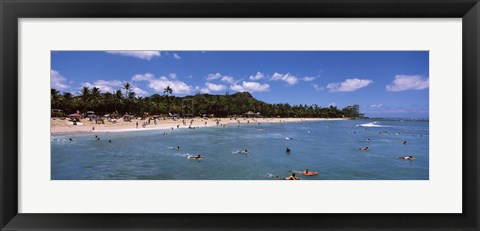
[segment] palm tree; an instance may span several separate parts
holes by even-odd
[[[60,92],[55,89],[52,88],[51,91],[51,105],[52,109],[54,109],[58,108],[60,101]]]
[[[131,84],[127,82],[127,84],[126,82],[123,86],[125,90],[125,98],[128,98],[130,92],[131,86]]]
[[[81,91],[81,93],[80,97],[82,100],[82,101],[84,108],[84,113],[86,113],[87,109],[86,110],[88,103],[89,99],[90,101],[91,96],[90,89],[86,86],[84,86]]]
[[[104,103],[105,107],[105,114],[108,114],[108,106],[112,103],[112,99],[114,95],[112,93],[108,92],[107,92],[103,94]]]
[[[94,108],[94,110],[95,112],[97,108],[101,102],[101,93],[99,88],[95,87],[93,87],[93,89],[91,91],[91,102]]]
[[[117,111],[117,107],[118,105],[122,105],[122,100],[123,96],[121,90],[117,90],[117,92],[116,90],[114,95],[115,101],[115,111]],[[123,105],[122,108],[123,110]]]
[[[167,86],[164,90],[164,92],[162,93],[167,94],[172,94],[173,92],[172,88],[169,86]]]
[[[164,90],[164,92],[162,92],[166,95],[167,99],[167,102],[170,109],[170,100],[168,96],[169,93],[171,95],[173,92],[172,88],[169,87],[171,86],[167,86]]]
[[[131,90],[130,92],[131,86],[131,84],[127,82],[128,83],[126,83],[123,85],[125,90],[125,96],[127,107],[127,112],[129,111],[130,107],[129,108],[130,101],[129,97]]]
[[[63,102],[64,110],[66,111],[70,111],[73,107],[73,99],[74,99],[72,94],[70,92],[66,92],[63,94],[64,104]]]

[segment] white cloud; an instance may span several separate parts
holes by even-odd
[[[253,76],[253,75],[248,78],[251,80],[259,80],[264,78],[265,77],[263,73],[259,72],[257,72],[256,75]]]
[[[210,93],[210,90],[207,88],[202,88],[198,86],[195,87],[196,92],[205,93],[203,94],[208,93],[206,94]]]
[[[134,81],[149,81],[153,79],[154,77],[154,75],[150,73],[147,73],[143,74],[137,74],[133,76],[131,80]]]
[[[224,82],[231,84],[235,84],[238,82],[231,76],[223,75],[220,73],[212,73],[208,75],[207,76],[207,81],[210,81],[219,79]]]
[[[364,79],[352,78],[354,79],[347,79],[343,82],[339,83],[330,83],[325,87],[331,92],[352,92],[367,86],[373,82],[372,80]]]
[[[281,80],[287,82],[288,85],[293,85],[297,83],[298,82],[298,78],[297,77],[292,75],[288,73],[286,74],[282,74],[275,72],[272,77],[272,80]]]
[[[219,73],[212,73],[207,76],[207,80],[209,81],[221,78],[222,77],[224,76]]]
[[[181,58],[178,54],[174,53],[173,52],[173,56],[175,60],[180,60]]]
[[[121,81],[117,80],[105,81],[107,80],[99,80],[93,83],[96,85],[104,86],[121,87],[123,86],[123,83]]]
[[[147,96],[148,94],[149,93],[137,87],[133,87],[132,91],[138,96]]]
[[[183,82],[176,79],[177,75],[175,73],[171,73],[167,76],[169,77],[162,76],[158,78],[155,78],[154,74],[148,73],[144,73],[146,74],[139,74],[135,75],[132,77],[132,81],[146,81],[150,84],[147,85],[156,92],[158,92],[163,93],[164,89],[168,86],[171,88],[173,93],[189,93],[192,89],[192,87]]]
[[[324,88],[322,86],[315,84],[313,84],[313,86],[314,90],[318,92],[323,91]]]
[[[373,104],[369,106],[372,108],[379,108],[383,106],[382,104]]]
[[[205,83],[205,84],[207,87],[209,91],[222,91],[226,89],[226,86],[224,85],[222,85],[210,83],[206,82],[208,83]]]
[[[90,88],[90,90],[95,87],[100,89],[99,90],[101,91],[101,93],[109,92],[113,92],[114,91],[112,87],[108,86],[103,86],[94,84],[87,82],[82,84],[82,87],[85,87],[83,86]]]
[[[154,91],[163,93],[164,89],[168,86],[171,88],[173,93],[177,93],[184,94],[190,93],[192,87],[181,81],[173,79],[168,79],[167,77],[163,76],[161,78],[155,79],[149,81],[148,87],[152,88]]]
[[[61,90],[66,89],[70,87],[66,82],[66,78],[59,73],[59,72],[55,70],[51,70],[51,88],[53,88],[57,90]]]
[[[161,56],[160,51],[105,51],[110,54],[114,54],[126,56],[133,57],[145,60],[151,60],[152,58]]]
[[[232,77],[230,76],[223,76],[221,80],[224,82],[231,84],[234,84],[238,81],[234,81],[236,80]]]
[[[394,80],[391,84],[387,85],[386,86],[386,90],[390,92],[396,92],[410,90],[421,90],[425,89],[429,87],[429,78],[422,78],[422,76],[418,75],[396,75]]]
[[[110,92],[111,93],[115,91],[123,88],[123,84],[121,81],[117,80],[112,80],[108,81],[104,80],[98,80],[93,83],[87,82],[82,84],[82,87],[85,86],[90,88],[97,87],[101,92],[102,93]]]
[[[315,77],[310,77],[306,76],[300,79],[307,82],[315,80]]]
[[[243,81],[242,85],[235,84],[230,86],[230,90],[231,89],[238,92],[242,92],[246,91],[251,92],[262,92],[269,91],[269,84],[262,84],[255,82],[249,82]]]

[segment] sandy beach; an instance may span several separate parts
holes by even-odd
[[[165,119],[161,118],[155,122],[153,119],[144,128],[143,124],[148,122],[148,120],[132,119],[129,123],[120,119],[115,122],[105,121],[105,124],[95,124],[95,121],[90,121],[87,119],[81,119],[80,123],[84,125],[74,125],[67,119],[51,118],[51,135],[57,135],[80,134],[102,132],[116,132],[131,131],[154,130],[158,130],[163,129],[167,130],[193,127],[198,128],[210,126],[245,126],[250,124],[267,123],[285,123],[309,121],[342,120],[345,120],[349,118],[237,118],[236,120],[233,118],[197,118],[180,119],[174,120],[169,118]]]

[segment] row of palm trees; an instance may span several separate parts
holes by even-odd
[[[183,97],[174,97],[172,88],[168,86],[163,90],[163,95],[155,94],[145,97],[137,97],[130,83],[124,83],[123,88],[112,92],[103,92],[97,87],[90,88],[86,86],[82,88],[79,95],[74,95],[69,92],[60,93],[57,89],[51,89],[51,105],[52,109],[61,109],[65,114],[74,113],[80,109],[84,112],[89,111],[94,111],[98,114],[104,113],[107,114],[114,112],[121,114],[127,113],[131,114],[142,115],[146,112],[153,114],[160,114],[177,113],[183,115],[192,115],[196,116],[209,115],[221,116],[222,117],[243,115],[248,111],[259,112],[261,116],[270,117],[319,117],[326,118],[349,117],[356,117],[359,115],[347,108],[340,110],[335,107],[322,108],[317,105],[290,105],[286,103],[278,104],[270,104],[257,100],[249,92],[239,92],[231,95],[227,93],[224,95],[197,94]]]

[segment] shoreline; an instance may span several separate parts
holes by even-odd
[[[69,120],[62,120],[58,118],[50,118],[50,132],[51,136],[76,135],[101,133],[120,132],[135,132],[140,131],[163,130],[185,129],[189,129],[189,126],[197,128],[220,126],[228,127],[232,125],[243,126],[253,124],[272,123],[287,123],[304,122],[327,121],[349,120],[352,118],[239,118],[235,120],[231,118],[209,118],[207,119],[197,117],[193,118],[185,119],[185,124],[183,119],[171,120],[173,119],[158,119],[156,126],[153,119],[149,125],[142,127],[142,124],[148,120],[139,120],[135,119],[130,122],[126,122],[121,119],[114,123],[106,121],[105,124],[95,124],[95,122],[84,119],[79,121],[85,125],[73,125],[67,124]],[[136,124],[138,121],[138,128],[136,128]]]

